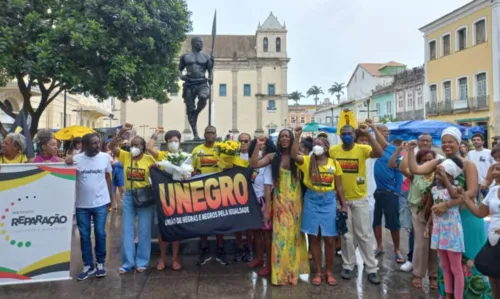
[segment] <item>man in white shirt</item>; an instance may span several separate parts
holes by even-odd
[[[105,229],[108,207],[110,203],[112,186],[111,179],[112,168],[110,155],[100,151],[101,145],[101,141],[97,134],[93,133],[85,135],[82,139],[82,148],[83,152],[74,156],[67,161],[68,164],[75,163],[77,171],[76,182],[76,218],[80,236],[81,248],[84,267],[82,272],[77,277],[78,280],[84,280],[94,274],[98,277],[103,277],[107,275],[104,266],[106,255],[106,233]],[[91,218],[94,224],[95,248],[96,263],[95,264],[92,250],[91,231]]]
[[[491,150],[484,148],[484,137],[481,133],[477,133],[472,136],[472,142],[475,149],[471,151],[467,154],[467,159],[471,161],[475,164],[478,171],[478,181],[479,185],[478,192],[478,198],[480,192],[484,198],[488,192],[488,189],[484,190],[481,190],[480,186],[484,181],[486,177],[489,168],[494,162],[493,158],[491,155]]]

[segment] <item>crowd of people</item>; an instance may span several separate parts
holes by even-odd
[[[480,294],[484,298],[500,298],[500,277],[483,275],[475,266],[474,260],[483,247],[496,247],[500,234],[500,146],[489,150],[484,148],[484,136],[476,133],[472,138],[473,149],[463,142],[461,132],[453,126],[443,130],[441,138],[442,157],[437,151],[429,134],[421,134],[417,140],[406,143],[394,138],[391,143],[388,127],[368,121],[357,128],[347,125],[340,129],[341,144],[331,146],[326,135],[302,138],[302,128],[280,130],[276,144],[266,137],[252,138],[250,134],[242,133],[237,138],[240,144],[239,158],[247,161],[254,172],[252,181],[262,214],[262,227],[234,234],[238,248],[234,261],[248,263],[249,268],[258,268],[258,275],[271,277],[272,285],[296,285],[300,274],[310,274],[310,257],[314,271],[310,278],[313,285],[321,285],[323,281],[332,286],[337,284],[333,267],[335,252],[342,256],[342,270],[339,276],[348,281],[356,270],[356,249],[360,253],[368,281],[374,284],[380,284],[377,258],[383,255],[382,224],[390,231],[395,259],[402,271],[413,272],[412,287],[421,288],[423,279],[428,276],[431,290],[438,290],[445,298],[462,298],[468,293]],[[170,153],[180,151],[181,133],[175,130],[164,132],[160,127],[148,142],[138,135],[128,140],[125,133],[132,129],[132,125],[126,124],[109,143],[103,146],[98,134],[86,134],[64,159],[58,157],[58,141],[47,131],[37,133],[38,155],[32,160],[25,156],[26,143],[23,135],[15,133],[6,134],[2,144],[0,163],[55,162],[65,161],[77,167],[76,198],[76,218],[79,231],[84,268],[78,279],[83,280],[94,274],[98,277],[105,277],[106,239],[105,225],[108,209],[115,209],[121,201],[123,222],[122,241],[122,265],[119,269],[120,274],[148,271],[151,257],[151,230],[155,211],[153,206],[139,207],[134,203],[134,196],[149,185],[149,170]],[[204,141],[193,150],[193,175],[219,172],[215,144],[217,133],[215,126],[207,126],[204,132]],[[208,249],[207,236],[200,236],[201,251],[196,263],[201,266],[213,258]],[[224,249],[224,235],[217,235],[216,260],[224,266],[230,263]],[[156,267],[159,272],[167,267],[167,241],[160,238],[160,258]],[[179,242],[172,242],[172,270],[180,270]],[[404,256],[400,249],[400,232],[404,229],[409,231],[408,255]],[[158,135],[165,133],[167,151],[155,149]],[[94,225],[96,262],[92,253],[91,236],[92,220]],[[489,230],[485,231],[484,217],[490,217]],[[324,244],[325,268],[322,267],[322,240]]]

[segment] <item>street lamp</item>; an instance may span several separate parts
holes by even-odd
[[[285,118],[284,121],[284,127],[286,130],[287,126],[287,118]]]
[[[149,125],[144,125],[146,124],[138,126],[139,128],[143,128],[143,138],[146,138],[145,131],[146,128],[149,128]]]
[[[370,119],[370,112],[377,112],[378,110],[374,109],[376,110],[370,110],[370,103],[371,99],[369,96],[369,98],[365,100],[364,105],[366,108],[367,106],[367,110],[359,110],[359,112],[367,112],[367,118]]]
[[[331,126],[333,127],[333,114],[334,108],[332,107],[330,108],[331,114],[331,120],[330,118],[331,122]]]

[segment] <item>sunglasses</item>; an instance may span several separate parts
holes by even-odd
[[[246,144],[249,143],[249,140],[241,140],[238,142]]]
[[[347,136],[352,135],[354,134],[351,132],[345,132],[340,134],[343,136]]]

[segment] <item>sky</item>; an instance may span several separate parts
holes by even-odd
[[[335,82],[347,84],[358,63],[381,63],[393,60],[411,67],[422,65],[424,60],[424,40],[420,28],[471,1],[469,0],[412,0],[408,1],[394,0],[312,0],[186,0],[192,14],[193,34],[210,34],[215,9],[217,9],[217,34],[250,35],[255,33],[259,22],[263,23],[272,11],[280,23],[286,22],[287,34],[287,50],[290,61],[288,68],[288,94],[296,90],[304,94],[313,84],[322,87],[328,98],[327,90]],[[301,104],[314,103],[312,99],[301,99]]]

